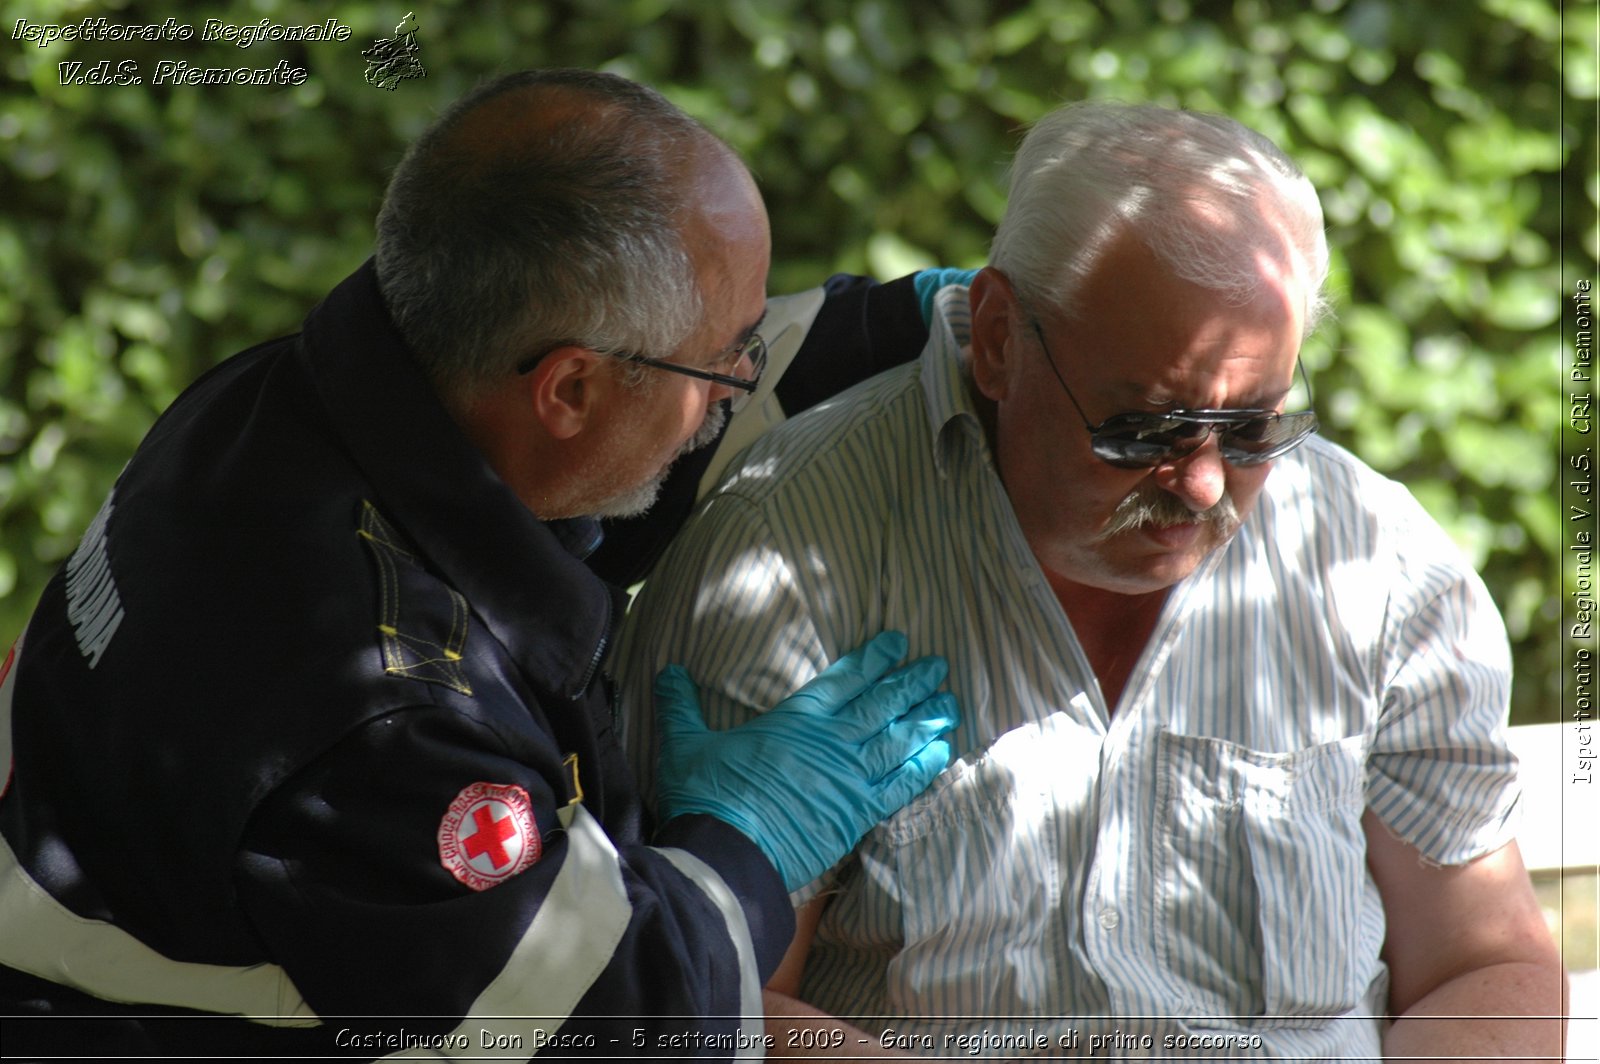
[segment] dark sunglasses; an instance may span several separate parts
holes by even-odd
[[[699,369],[664,360],[626,351],[596,351],[607,356],[708,381],[737,390],[737,394],[730,399],[730,410],[736,410],[743,406],[757,389],[766,366],[768,354],[766,342],[759,333],[752,332],[743,342],[725,352],[724,357],[737,367],[748,366],[749,376],[738,376]],[[546,354],[560,346],[588,346],[574,342],[570,344],[556,344],[518,364],[515,371],[519,374],[525,374],[532,371]]]
[[[1090,435],[1092,450],[1098,458],[1116,467],[1130,469],[1151,468],[1182,457],[1201,447],[1212,432],[1218,435],[1220,455],[1232,466],[1259,465],[1287,453],[1317,431],[1319,421],[1312,410],[1284,413],[1261,409],[1181,409],[1159,413],[1135,412],[1117,414],[1093,426],[1059,371],[1036,318],[1032,326],[1051,368]],[[1302,366],[1297,360],[1297,368],[1310,391]]]

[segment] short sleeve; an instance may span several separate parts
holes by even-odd
[[[1382,651],[1383,703],[1369,762],[1368,804],[1390,830],[1436,864],[1458,865],[1499,848],[1514,838],[1520,793],[1515,755],[1509,750],[1505,731],[1509,701],[1510,655],[1504,624],[1484,584],[1450,540],[1407,493],[1395,486],[1398,495],[1388,512],[1402,515],[1392,528],[1399,562]]]

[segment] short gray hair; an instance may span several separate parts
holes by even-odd
[[[1042,118],[1027,134],[1013,163],[1007,210],[992,245],[991,262],[1005,274],[1025,302],[1053,306],[1071,317],[1081,312],[1076,292],[1110,242],[1128,226],[1181,278],[1224,293],[1231,302],[1247,303],[1257,292],[1256,258],[1264,253],[1280,263],[1295,258],[1308,287],[1303,330],[1308,335],[1327,308],[1322,289],[1329,270],[1321,206],[1311,182],[1286,154],[1267,138],[1227,117],[1148,105],[1096,101],[1067,105]]]
[[[377,222],[376,266],[380,289],[398,328],[441,393],[461,396],[512,371],[518,364],[565,342],[606,351],[671,351],[698,326],[705,311],[691,261],[682,239],[685,163],[697,141],[716,138],[657,92],[623,78],[592,71],[557,69],[509,74],[479,88],[451,105],[408,150],[392,176]],[[503,141],[488,147],[461,127],[481,106],[523,90],[533,90],[524,106],[535,109],[547,101],[569,105],[539,124],[536,135],[509,129]]]

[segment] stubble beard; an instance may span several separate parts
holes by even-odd
[[[720,436],[728,416],[726,402],[720,401],[710,406],[702,424],[690,438],[686,440],[663,466],[646,481],[609,497],[594,508],[592,516],[599,518],[629,518],[642,515],[654,505],[673,466],[683,456],[715,442]]]

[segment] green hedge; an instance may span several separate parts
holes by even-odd
[[[537,65],[601,66],[657,85],[746,153],[769,199],[775,234],[774,292],[811,286],[835,269],[894,275],[928,263],[980,264],[1003,203],[1003,170],[1021,127],[1063,99],[1113,97],[1227,111],[1285,144],[1322,189],[1335,255],[1336,318],[1305,350],[1327,433],[1409,485],[1469,551],[1503,607],[1517,648],[1516,720],[1555,720],[1559,706],[1560,572],[1566,534],[1557,491],[1564,311],[1575,278],[1595,276],[1596,5],[1535,0],[1305,2],[869,0],[667,0],[318,5],[276,0],[126,6],[20,0],[5,27],[0,115],[5,191],[0,198],[0,640],[18,632],[43,582],[66,555],[151,418],[195,375],[238,348],[294,329],[312,301],[365,257],[385,176],[405,144],[444,103],[489,74]],[[361,50],[391,31],[412,10],[427,76],[386,91],[367,84]],[[143,27],[171,19],[196,31],[188,40],[38,43],[18,25],[76,24],[87,17]],[[285,87],[154,84],[162,60],[204,67],[304,69],[303,83]],[[207,17],[233,24],[321,25],[333,9],[348,41],[201,41]],[[63,85],[63,63],[99,64],[143,77],[137,85]]]

